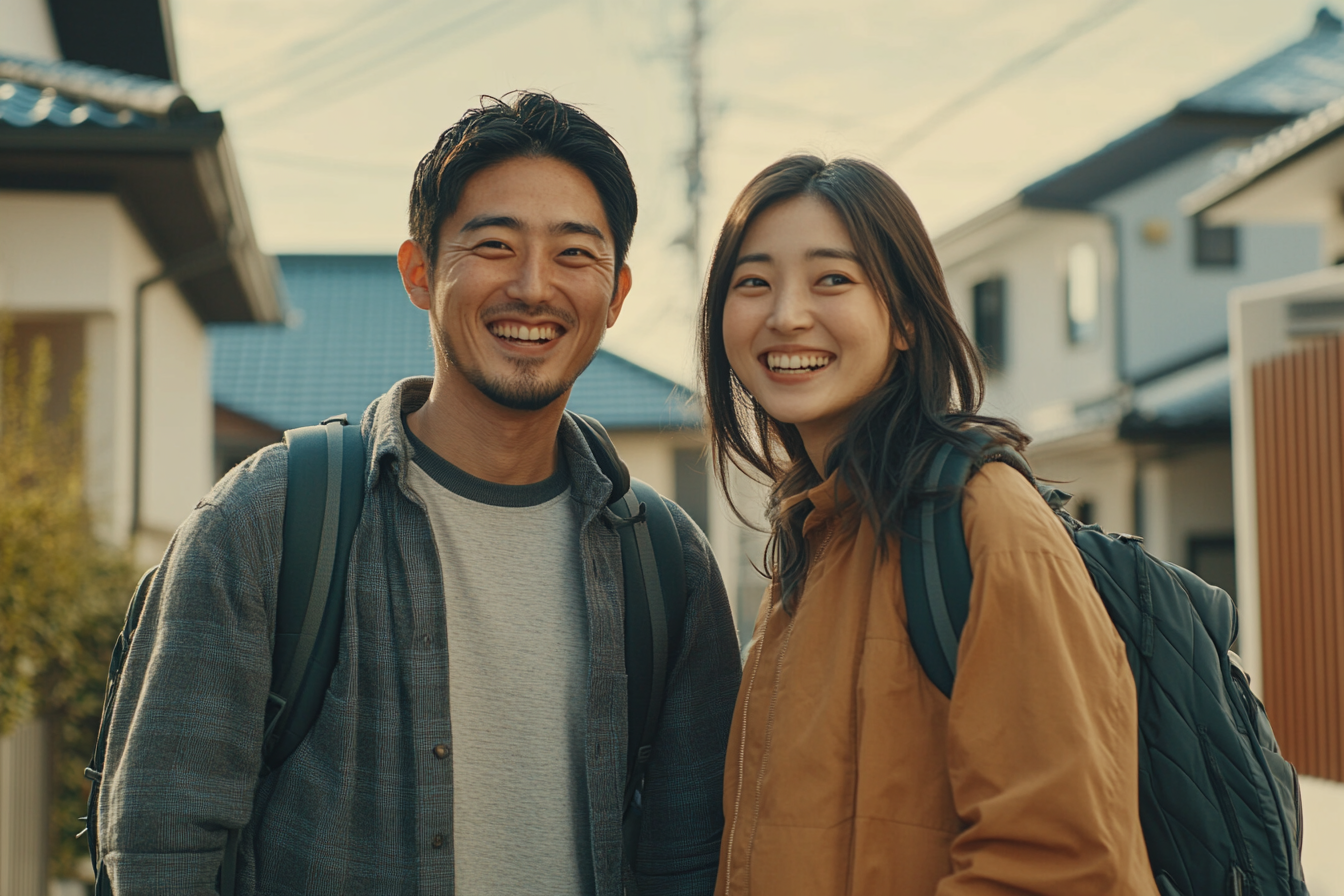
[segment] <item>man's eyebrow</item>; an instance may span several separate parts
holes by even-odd
[[[568,221],[552,225],[550,229],[554,235],[567,235],[580,234],[590,236],[606,244],[606,238],[602,231],[593,224],[573,221]]]
[[[832,248],[817,248],[809,250],[805,256],[810,259],[815,258],[827,258],[848,260],[859,264],[859,259],[856,253],[851,250]]]
[[[466,222],[461,229],[462,233],[493,227],[499,227],[517,230],[523,229],[521,223],[515,218],[510,216],[492,215],[479,215]]]
[[[768,263],[772,261],[772,257],[767,253],[755,253],[748,255],[740,256],[735,263],[735,267],[751,263]]]

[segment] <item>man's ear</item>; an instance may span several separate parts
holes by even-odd
[[[423,310],[429,311],[432,307],[432,290],[429,283],[429,270],[424,252],[418,243],[408,239],[401,244],[397,256],[397,261],[404,287],[412,304]]]
[[[622,266],[617,278],[616,289],[608,309],[607,324],[608,328],[612,327],[615,323],[623,306],[624,301],[632,286],[632,274],[630,266],[627,264]]]

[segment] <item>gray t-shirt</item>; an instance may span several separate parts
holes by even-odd
[[[454,807],[453,839],[456,891],[464,895],[595,893],[584,757],[589,654],[589,636],[578,539],[580,507],[570,499],[569,472],[561,463],[553,477],[528,486],[507,486],[476,479],[433,453],[407,429],[415,454],[408,481],[427,508],[443,570],[447,606]]]

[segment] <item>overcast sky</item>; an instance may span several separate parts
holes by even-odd
[[[704,0],[707,31],[702,50],[707,133],[702,243],[696,258],[674,243],[690,222],[682,160],[691,135],[685,60],[689,0],[173,0],[172,5],[181,78],[200,107],[224,111],[259,239],[266,252],[393,252],[405,236],[405,200],[414,166],[440,133],[481,95],[536,87],[583,106],[620,141],[631,163],[642,204],[631,257],[636,287],[607,343],[613,350],[675,378],[690,382],[691,321],[706,255],[732,197],[755,172],[788,151],[860,155],[884,165],[909,192],[934,235],[1013,195],[1016,191],[1307,33],[1321,0],[848,0],[844,5],[793,0]]]

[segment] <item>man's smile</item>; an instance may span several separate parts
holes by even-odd
[[[564,329],[558,325],[550,323],[530,324],[518,321],[497,321],[488,325],[489,332],[497,338],[507,343],[518,345],[534,345],[539,346],[547,344],[564,334]]]

